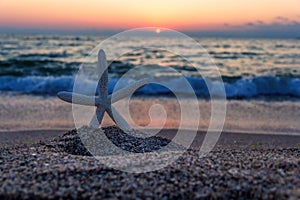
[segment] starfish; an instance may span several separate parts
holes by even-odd
[[[108,95],[108,74],[106,56],[104,50],[99,50],[98,54],[98,58],[97,67],[99,79],[98,84],[98,92],[99,92],[98,96],[89,96],[76,93],[67,92],[63,91],[62,92],[58,92],[57,96],[64,101],[75,104],[90,106],[96,106],[96,111],[90,122],[89,126],[94,127],[99,127],[103,119],[104,113],[107,112],[110,117],[123,131],[128,133],[133,130],[131,127],[118,111],[112,106],[112,104],[126,97],[131,95],[132,93],[150,82],[148,79],[143,79],[136,82],[128,86],[117,91],[110,95]]]

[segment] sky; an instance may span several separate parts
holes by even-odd
[[[13,30],[18,31],[34,30],[81,31],[87,30],[104,31],[118,31],[132,28],[153,26],[173,29],[192,33],[215,34],[241,34],[254,34],[270,36],[279,36],[300,37],[300,0],[202,0],[95,0],[0,0],[0,30],[5,31]]]

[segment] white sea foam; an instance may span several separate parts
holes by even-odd
[[[259,76],[261,77],[246,78],[242,78],[235,80],[224,81],[227,98],[251,98],[259,96],[273,96],[275,97],[280,96],[293,97],[300,98],[300,78],[279,77],[265,76]],[[0,91],[5,91],[14,92],[26,94],[54,95],[59,91],[72,91],[74,80],[72,76],[49,77],[37,76],[18,77],[8,76],[2,76],[0,79]],[[196,93],[199,97],[207,97],[210,95],[217,95],[218,91],[217,90],[219,82],[208,79],[205,83],[204,78],[186,77]],[[155,84],[149,84],[137,91],[135,95],[172,95],[171,91],[161,85]],[[86,78],[81,80],[80,91],[87,94],[94,95],[92,88],[95,88],[96,81]],[[185,93],[180,86],[182,77],[175,77],[162,81],[166,84],[171,86],[178,92]],[[109,94],[113,91],[114,87],[119,80],[118,78],[111,78],[108,86]],[[130,79],[122,79],[122,83],[119,83],[120,86],[124,87],[134,80]],[[207,87],[212,87],[211,90],[212,94],[209,94]]]

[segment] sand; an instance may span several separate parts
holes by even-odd
[[[12,96],[0,96],[0,184],[0,199],[78,198],[92,198],[101,199],[105,198],[172,199],[206,199],[210,198],[271,199],[277,198],[286,199],[296,199],[300,197],[300,180],[299,176],[300,158],[300,102],[286,101],[227,101],[227,114],[224,129],[214,149],[204,157],[199,157],[198,152],[203,140],[210,118],[210,101],[199,100],[198,104],[201,111],[201,119],[197,135],[189,150],[181,157],[173,163],[161,169],[145,173],[130,173],[118,170],[103,164],[100,160],[82,153],[84,149],[77,146],[79,139],[74,131],[68,132],[74,128],[71,105],[52,97],[38,97],[22,95]],[[150,122],[147,113],[149,107],[155,103],[162,103],[168,112],[168,118],[165,128],[157,135],[165,140],[172,139],[176,133],[178,125],[178,108],[174,99],[166,98],[153,99],[149,98],[133,98],[131,109],[137,114],[132,117],[139,125],[146,125]],[[125,149],[142,151],[161,142],[143,142],[133,139],[119,139],[120,135],[115,133],[110,138],[120,144]],[[106,126],[114,124],[106,117],[102,123]],[[117,161],[125,162],[121,156]],[[190,130],[185,130],[185,134],[189,134]],[[136,148],[135,145],[143,145]]]
[[[24,132],[14,132],[7,137],[8,141],[19,138],[21,144],[2,147],[0,154],[0,164],[1,175],[0,198],[10,199],[71,198],[94,198],[101,199],[105,198],[172,199],[199,199],[218,198],[225,199],[232,198],[249,199],[300,198],[300,187],[299,169],[300,157],[299,136],[234,133],[224,133],[213,151],[204,157],[199,157],[197,148],[203,137],[203,132],[198,132],[198,138],[192,148],[188,150],[176,161],[162,169],[145,173],[131,173],[120,171],[105,165],[99,160],[91,156],[80,155],[81,150],[77,151],[76,156],[73,152],[67,152],[64,147],[75,149],[78,143],[76,131],[69,132],[62,136],[60,131],[49,131],[46,137],[39,137],[43,142],[29,144],[24,141],[46,133],[41,130],[37,132],[25,132],[27,139],[20,140]],[[168,138],[172,138],[175,130],[164,130],[159,134]],[[111,140],[118,142],[119,134],[115,134]],[[118,162],[125,162],[125,158],[121,157]],[[51,140],[52,135],[57,139]]]
[[[269,134],[262,133],[226,132],[222,132],[222,133],[216,145],[216,148],[237,148],[242,149],[247,148],[253,146],[261,148],[275,148],[300,147],[300,135]],[[42,129],[38,130],[14,131],[6,131],[0,132],[0,147],[5,147],[16,146],[24,144],[32,144],[40,142],[47,142],[54,138],[62,135],[68,131],[63,129],[55,130],[47,129],[43,130]],[[197,135],[190,148],[198,149],[201,145],[206,132],[198,131]],[[177,130],[173,129],[165,129],[160,131],[158,135],[164,138],[172,139],[177,132]],[[186,134],[190,134],[188,130],[185,130]]]
[[[224,131],[229,132],[263,133],[278,134],[291,134],[300,133],[300,101],[263,101],[259,100],[247,101],[241,101],[231,100],[226,102],[227,106],[226,120],[224,126]],[[60,129],[69,130],[75,127],[72,114],[72,108],[71,104],[66,103],[54,97],[45,97],[21,95],[9,96],[0,95],[0,131],[12,131],[40,129]],[[133,113],[132,117],[136,123],[143,126],[149,124],[150,120],[148,113],[150,106],[154,104],[161,104],[166,110],[168,117],[164,128],[171,129],[177,129],[180,119],[180,109],[175,99],[169,98],[159,97],[157,98],[133,98],[130,103],[130,108]],[[200,100],[196,102],[199,106],[200,112],[199,130],[207,130],[210,121],[210,101]],[[113,125],[113,123],[106,115],[102,125]],[[83,118],[80,123],[84,125],[89,123],[90,118]],[[159,124],[161,120],[157,117],[153,123],[155,129],[155,124]],[[189,119],[184,121],[188,126]],[[123,106],[121,102],[115,106]]]

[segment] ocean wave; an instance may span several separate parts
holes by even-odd
[[[0,61],[0,76],[21,76],[25,77],[33,75],[34,76],[53,76],[70,75],[77,71],[80,64],[79,62],[69,62],[69,63],[56,60],[52,60],[34,59],[28,60],[10,59],[8,60]]]
[[[224,81],[224,86],[226,93],[226,97],[229,99],[241,99],[254,98],[260,96],[267,96],[274,97],[283,96],[300,98],[300,78],[263,76],[258,77],[234,79],[229,81]],[[51,77],[37,76],[19,77],[9,76],[2,76],[0,79],[0,91],[4,91],[15,92],[25,94],[50,95],[56,95],[57,92],[62,91],[73,91],[74,77],[72,76]],[[218,90],[216,90],[222,82],[214,80],[192,77],[186,77],[198,97],[208,97],[211,95],[218,95]],[[152,83],[145,86],[135,93],[138,95],[172,95],[172,92],[167,88],[161,85]],[[96,86],[96,81],[83,78],[81,80],[78,88],[83,88],[79,91],[84,91],[88,94],[93,95],[93,91]],[[117,83],[119,87],[124,87],[134,80],[129,79],[110,78],[108,87],[109,93],[112,93]],[[185,92],[180,85],[183,77],[164,80],[165,84],[172,86],[172,91],[184,93]]]
[[[24,94],[30,94],[51,95],[55,95],[58,91],[62,91],[64,90],[68,91],[72,91],[73,85],[73,77],[71,76],[53,77],[31,76],[23,77],[5,76],[1,76],[3,77],[0,77],[0,91],[5,91],[16,92]]]

